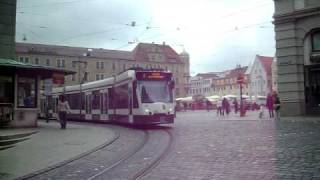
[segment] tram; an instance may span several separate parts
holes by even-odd
[[[110,122],[141,125],[146,124],[167,124],[174,123],[174,92],[174,81],[171,73],[163,70],[150,70],[139,68],[130,69],[112,77],[92,82],[84,83],[85,84],[54,88],[51,95],[46,97],[50,105],[49,116],[57,117],[57,110],[58,98],[61,94],[65,96],[69,103],[71,111],[67,116],[67,120],[87,121]]]

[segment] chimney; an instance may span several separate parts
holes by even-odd
[[[166,45],[165,42],[166,41],[163,41],[163,45]]]

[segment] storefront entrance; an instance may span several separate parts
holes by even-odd
[[[7,75],[0,75],[0,127],[5,126],[13,119],[13,115],[14,99],[14,83],[13,76]]]
[[[306,108],[306,113],[309,115],[320,115],[320,65],[314,65],[310,66],[305,66],[305,90]]]

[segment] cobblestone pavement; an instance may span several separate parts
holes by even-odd
[[[320,123],[314,122],[305,122],[275,121],[267,118],[259,119],[257,114],[251,113],[247,114],[248,118],[241,118],[230,114],[230,118],[224,117],[219,117],[213,112],[197,111],[199,112],[184,112],[178,113],[176,121],[172,130],[176,138],[175,144],[167,158],[160,163],[152,172],[143,178],[164,180],[169,179],[198,180],[221,179],[239,180],[264,179],[262,180],[275,179],[320,179]]]

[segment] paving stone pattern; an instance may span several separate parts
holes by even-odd
[[[192,180],[226,179],[242,180],[261,179],[265,180],[274,179],[320,179],[320,123],[314,122],[304,122],[276,121],[269,119],[258,119],[254,120],[256,115],[248,114],[251,118],[249,120],[231,115],[233,120],[229,120],[225,117],[221,118],[213,112],[186,112],[178,113],[176,121],[172,129],[176,139],[174,147],[166,159],[160,163],[161,164],[143,179],[173,180],[177,179]]]

